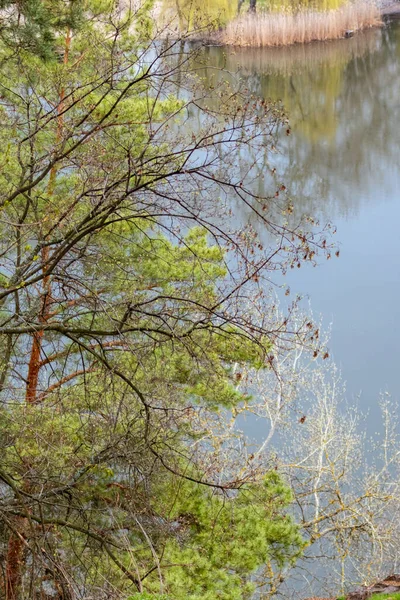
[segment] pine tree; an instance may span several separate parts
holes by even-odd
[[[302,548],[297,528],[286,512],[291,495],[276,473],[270,474],[267,464],[253,469],[240,452],[222,464],[218,453],[210,452],[215,417],[248,399],[236,387],[240,367],[269,368],[276,341],[285,333],[285,323],[269,323],[260,285],[263,270],[283,269],[313,257],[318,242],[302,227],[281,226],[268,219],[272,199],[253,196],[236,163],[248,151],[259,157],[272,143],[271,131],[280,124],[280,113],[264,103],[244,104],[242,96],[222,87],[218,92],[218,110],[193,95],[190,101],[176,97],[177,74],[191,63],[178,44],[152,38],[150,5],[123,11],[114,3],[100,1],[88,4],[76,30],[68,19],[55,22],[58,35],[48,39],[59,48],[61,60],[42,61],[35,47],[23,43],[15,53],[6,42],[1,48],[4,67],[1,74],[0,271],[1,496],[3,588],[7,600],[47,594],[51,597],[125,598],[133,593],[142,597],[245,599],[250,596],[260,568],[266,561],[291,561]],[[277,247],[264,248],[250,227],[234,232],[223,204],[229,193],[250,207],[264,228],[281,237]],[[198,111],[200,128],[182,127],[188,111]],[[191,94],[199,93],[201,83],[195,82]],[[249,302],[258,310],[248,312]]]

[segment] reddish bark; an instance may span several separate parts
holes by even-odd
[[[24,558],[24,538],[20,532],[12,532],[9,539],[6,557],[5,576],[5,600],[18,600],[22,573],[21,569]],[[38,387],[41,364],[41,358],[44,330],[38,330],[33,336],[28,369],[26,392],[26,402],[31,404],[38,401]],[[46,246],[41,253],[41,257],[43,268],[43,279],[41,299],[41,310],[38,322],[45,324],[50,317],[51,285],[51,279],[46,273],[50,256],[49,250]],[[63,121],[62,113],[64,108],[65,88],[60,91],[59,103],[57,108],[58,114],[57,124],[56,143],[60,142],[62,137]],[[47,191],[49,195],[53,195],[57,173],[57,167],[55,166],[51,169]],[[72,35],[68,29],[65,40],[65,46],[63,64],[67,65]],[[19,529],[23,528],[25,519],[18,520]]]
[[[37,399],[39,374],[41,365],[41,350],[43,341],[44,331],[39,329],[33,336],[32,346],[30,356],[27,381],[26,394],[26,403],[35,403]],[[41,313],[39,319],[41,323],[46,323],[49,317],[49,304],[51,289],[51,285],[50,278],[46,274],[43,280],[42,304]],[[42,255],[43,271],[46,272],[46,266],[49,256],[48,248],[43,248]]]
[[[26,402],[31,403],[35,403],[38,398],[38,388],[39,376],[41,365],[41,352],[44,334],[44,330],[39,330],[33,336],[32,345],[29,362],[26,392]],[[42,302],[41,314],[39,319],[41,323],[46,323],[50,316],[49,308],[51,293],[51,284],[50,277],[46,273],[49,257],[49,250],[46,246],[41,253],[44,277],[43,281]],[[56,144],[62,139],[63,119],[62,113],[64,109],[65,90],[63,87],[60,91],[59,100],[57,108],[58,116],[57,123]],[[63,61],[64,66],[68,63],[72,34],[71,30],[68,29],[65,40],[65,45]],[[55,185],[58,167],[54,165],[50,172],[48,190],[49,197],[53,194]]]
[[[5,586],[5,600],[18,600],[19,596],[18,594],[21,581],[21,566],[24,559],[24,553],[25,545],[21,533],[12,532],[9,539],[6,560],[6,571],[5,575],[6,579]],[[19,519],[19,521],[23,521],[23,519]],[[21,523],[16,524],[21,526]]]

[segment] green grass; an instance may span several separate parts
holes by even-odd
[[[369,600],[400,600],[400,593],[394,593],[392,594],[375,594],[372,596],[371,596]]]
[[[370,600],[400,600],[400,593],[384,594],[379,593],[381,594],[375,594],[368,599]],[[335,599],[338,600],[346,600],[346,596],[342,596]]]

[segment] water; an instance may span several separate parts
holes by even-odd
[[[280,49],[207,49],[208,64],[226,69],[242,79],[251,92],[266,99],[281,100],[290,118],[292,134],[280,141],[279,169],[298,210],[310,213],[337,226],[337,240],[340,245],[340,258],[322,263],[318,268],[302,268],[286,275],[292,291],[309,295],[314,314],[322,314],[325,324],[332,323],[331,353],[342,370],[350,399],[361,394],[360,405],[369,412],[369,426],[373,431],[379,411],[377,401],[379,392],[387,390],[400,401],[399,356],[400,332],[400,152],[400,26],[394,24],[384,30],[373,30],[346,40]]]

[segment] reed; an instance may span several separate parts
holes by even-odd
[[[320,12],[307,9],[294,12],[289,11],[281,12],[268,12],[242,15],[229,23],[223,31],[219,33],[219,42],[226,45],[260,47],[289,45],[297,43],[305,43],[313,41],[326,41],[345,37],[349,31],[353,32],[383,24],[379,9],[375,2],[362,1],[352,3],[348,3],[335,10]]]

